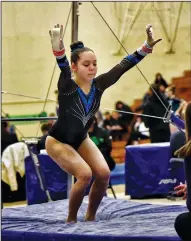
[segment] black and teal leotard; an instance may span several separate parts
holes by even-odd
[[[59,112],[58,119],[53,126],[49,132],[49,135],[53,137],[59,141],[63,143],[68,144],[77,149],[85,138],[87,137],[87,133],[89,129],[93,122],[93,118],[98,109],[100,105],[100,101],[103,93],[106,89],[112,85],[117,82],[121,75],[130,69],[143,59],[144,57],[135,52],[134,54],[130,55],[125,58],[108,72],[101,75],[93,79],[90,91],[88,95],[85,94],[75,82],[72,78],[68,60],[67,60],[66,56],[61,59],[57,59],[58,65],[60,67],[61,71],[58,83],[58,87],[59,93],[58,97],[59,105]]]

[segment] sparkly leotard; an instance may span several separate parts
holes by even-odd
[[[113,67],[110,71],[99,76],[93,79],[90,91],[87,96],[82,90],[75,82],[72,78],[68,60],[65,55],[62,59],[57,59],[58,65],[60,67],[61,71],[58,83],[58,87],[59,93],[58,97],[59,105],[59,114],[57,120],[49,132],[49,135],[53,137],[59,141],[63,143],[71,145],[76,150],[87,136],[88,131],[93,122],[93,118],[98,109],[100,105],[101,96],[106,89],[115,83],[121,76],[124,73],[141,61],[144,57],[136,52],[124,58],[120,63]]]

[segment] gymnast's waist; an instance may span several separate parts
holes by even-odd
[[[79,133],[78,131],[78,133],[74,133],[69,131],[64,131],[66,132],[60,131],[50,130],[48,134],[48,135],[53,137],[57,140],[63,143],[67,144],[71,144],[77,142],[81,140],[84,140],[87,135],[87,132],[84,131]]]
[[[69,142],[73,142],[76,139],[83,139],[85,135],[86,136],[88,131],[87,129],[82,126],[84,125],[72,124],[72,123],[69,125],[65,123],[62,123],[62,125],[58,122],[57,121],[49,131],[49,135],[53,137],[59,141],[65,143]]]

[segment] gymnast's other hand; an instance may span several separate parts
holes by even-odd
[[[149,24],[146,26],[147,40],[147,44],[151,47],[155,46],[154,45],[162,40],[161,38],[156,40],[154,40],[153,31],[152,26],[153,25]]]
[[[49,30],[49,32],[51,39],[52,46],[53,52],[56,57],[63,57],[64,53],[65,55],[65,50],[63,42],[63,25],[55,24],[54,28],[51,30]]]
[[[183,199],[185,200],[187,196],[187,185],[186,184],[182,184],[181,182],[181,184],[175,187],[174,190],[177,191],[177,195],[181,195],[184,194]]]

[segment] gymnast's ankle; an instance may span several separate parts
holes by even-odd
[[[77,218],[75,217],[76,218],[72,217],[69,217],[69,215],[66,221],[66,223],[72,223],[70,224],[75,223],[77,222]]]
[[[86,214],[85,219],[85,221],[95,221],[95,215],[92,215]]]

